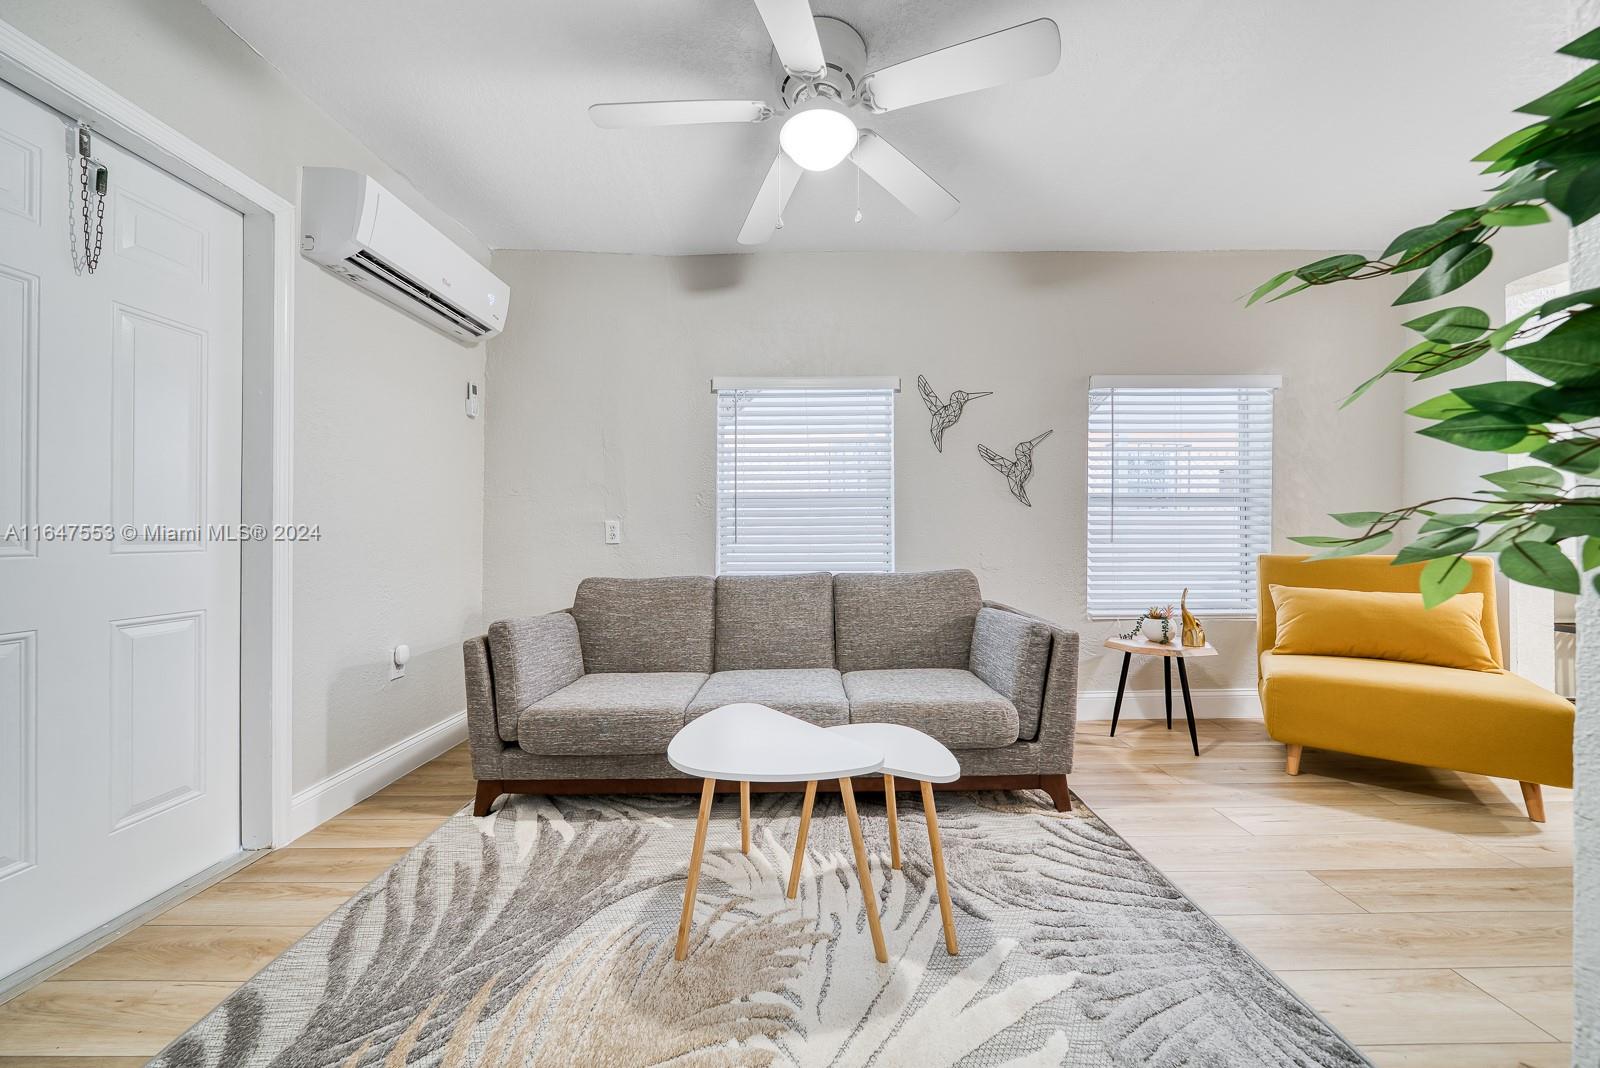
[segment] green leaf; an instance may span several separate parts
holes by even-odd
[[[1512,204],[1528,201],[1543,200],[1545,195],[1545,178],[1538,167],[1530,164],[1511,171],[1484,205],[1485,209],[1493,210]]]
[[[1517,448],[1529,437],[1529,426],[1524,422],[1510,419],[1498,413],[1476,412],[1456,416],[1416,431],[1421,435],[1445,441],[1460,447],[1482,451],[1507,451]]]
[[[1478,539],[1478,530],[1474,527],[1455,527],[1420,537],[1396,553],[1395,564],[1413,563],[1445,556],[1458,556],[1473,549]]]
[[[1366,257],[1356,254],[1339,254],[1322,259],[1294,270],[1293,275],[1309,283],[1317,284],[1340,280],[1348,277],[1367,265]]]
[[[1408,253],[1392,270],[1392,274],[1402,274],[1423,270],[1454,249],[1471,247],[1479,237],[1485,236],[1486,230],[1474,224],[1451,235],[1434,245]]]
[[[1492,163],[1500,160],[1509,153],[1521,146],[1547,129],[1546,124],[1538,123],[1520,129],[1504,137],[1473,157],[1474,161]]]
[[[1589,537],[1584,540],[1581,549],[1581,566],[1584,571],[1590,571],[1600,566],[1600,538]]]
[[[1291,269],[1279,273],[1263,283],[1250,293],[1246,301],[1246,307],[1251,306],[1295,276],[1295,271]]]
[[[1472,569],[1469,563],[1460,557],[1442,557],[1430,561],[1423,569],[1420,576],[1420,589],[1426,608],[1436,607],[1462,591],[1470,584]]]
[[[1348,512],[1332,514],[1330,517],[1342,525],[1363,530],[1386,517],[1388,513],[1382,512]]]
[[[1589,67],[1555,89],[1516,109],[1521,113],[1545,116],[1558,116],[1594,99],[1600,91],[1600,67]]]
[[[1469,413],[1476,410],[1452,391],[1418,404],[1406,410],[1406,414],[1422,419],[1443,420]]]
[[[1587,32],[1575,40],[1558,49],[1558,53],[1583,59],[1600,61],[1600,26]]]
[[[1457,388],[1451,392],[1464,404],[1472,410],[1500,415],[1506,419],[1528,425],[1536,425],[1556,418],[1562,413],[1548,410],[1557,401],[1549,395],[1552,391],[1541,383],[1515,380],[1501,380]]]
[[[1600,305],[1600,288],[1590,288],[1569,293],[1552,299],[1539,306],[1534,312],[1529,314],[1544,318],[1580,305]]]
[[[1434,223],[1408,229],[1397,236],[1378,257],[1385,260],[1401,252],[1412,252],[1433,246],[1473,223],[1476,213],[1473,209],[1460,209],[1449,213]]]
[[[1594,505],[1564,504],[1541,509],[1537,513],[1538,522],[1550,526],[1562,538],[1584,535],[1591,536],[1600,536],[1600,500]]]
[[[1594,164],[1587,167],[1561,170],[1546,179],[1546,196],[1550,203],[1567,216],[1572,226],[1577,226],[1600,214],[1600,164]]]
[[[1491,472],[1482,476],[1486,480],[1505,489],[1537,494],[1540,490],[1559,489],[1564,485],[1564,479],[1560,472],[1550,467],[1538,465],[1529,465],[1501,471]]]
[[[1542,206],[1531,204],[1516,204],[1492,211],[1481,217],[1480,221],[1485,226],[1511,227],[1542,224],[1549,221],[1549,214]]]
[[[1547,542],[1519,540],[1499,554],[1499,568],[1508,579],[1520,583],[1574,594],[1579,591],[1579,574],[1572,562],[1558,546]]]
[[[1538,310],[1533,310],[1525,313],[1508,322],[1495,330],[1489,336],[1488,341],[1492,348],[1498,351],[1502,350],[1528,322],[1538,315]]]
[[[1472,512],[1470,513],[1437,513],[1430,516],[1420,529],[1420,533],[1425,534],[1459,528],[1476,526],[1487,521],[1484,512]],[[1489,505],[1492,510],[1499,506]]]
[[[1402,324],[1407,328],[1421,334],[1431,340],[1451,344],[1469,342],[1477,339],[1487,331],[1491,322],[1489,315],[1480,309],[1466,306],[1461,306],[1437,310]]]
[[[1581,311],[1569,311],[1569,318],[1535,341],[1509,346],[1504,350],[1508,357],[1528,370],[1563,386],[1600,386],[1600,313],[1591,307]]]
[[[1330,547],[1308,558],[1312,561],[1319,561],[1375,552],[1388,544],[1393,539],[1393,531],[1385,531],[1368,537],[1348,541],[1344,544]],[[1291,540],[1302,541],[1305,539],[1296,538]]]
[[[1494,252],[1488,244],[1476,243],[1450,249],[1430,265],[1393,303],[1398,306],[1433,299],[1456,289],[1472,280],[1489,265]]]
[[[1600,472],[1600,440],[1585,437],[1565,439],[1553,442],[1536,450],[1531,454],[1532,458],[1560,469],[1584,475],[1590,475]]]

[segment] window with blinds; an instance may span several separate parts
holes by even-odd
[[[783,386],[712,383],[717,395],[716,463],[717,469],[717,564],[719,574],[830,572],[891,572],[894,567],[893,462],[894,383],[892,379],[858,387],[834,381],[782,380]]]
[[[1270,376],[1145,378],[1141,376],[1098,376],[1091,379],[1088,438],[1088,610],[1092,618],[1128,618],[1154,605],[1175,604],[1186,586],[1190,610],[1201,616],[1254,615],[1257,609],[1257,556],[1271,550],[1273,392],[1278,381]]]

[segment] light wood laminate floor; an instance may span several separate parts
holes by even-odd
[[[1143,720],[1123,723],[1113,739],[1105,722],[1081,723],[1073,791],[1384,1068],[1567,1068],[1571,1026],[1571,806],[1568,792],[1546,789],[1547,824],[1527,822],[1516,783],[1309,751],[1298,779],[1283,774],[1283,752],[1253,720],[1201,721],[1201,757],[1191,755],[1186,732]],[[0,1006],[0,1068],[122,1068],[143,1062],[470,800],[472,785],[466,750],[459,747],[283,849],[273,852]]]

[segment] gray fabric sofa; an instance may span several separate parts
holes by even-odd
[[[1065,811],[1075,732],[1078,635],[1011,608],[983,601],[973,573],[954,570],[924,573],[585,579],[567,611],[498,622],[464,644],[470,744],[480,816],[501,793],[673,792],[700,789],[666,762],[667,743],[684,724],[719,706],[739,702],[758,702],[823,726],[855,722],[894,722],[919,728],[954,750],[964,773],[949,789],[1043,789]]]

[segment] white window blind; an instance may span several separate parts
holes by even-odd
[[[1181,378],[1144,384],[1132,376],[1091,379],[1088,451],[1088,609],[1093,618],[1127,618],[1155,605],[1176,604],[1184,587],[1190,588],[1188,607],[1199,615],[1254,615],[1257,609],[1257,556],[1271,549],[1273,383],[1270,378],[1194,378],[1186,385]]]
[[[717,394],[717,556],[719,573],[888,572],[894,568],[893,489],[894,388],[844,388],[834,385],[798,388],[794,380],[784,380],[784,388],[723,388],[714,383]]]

